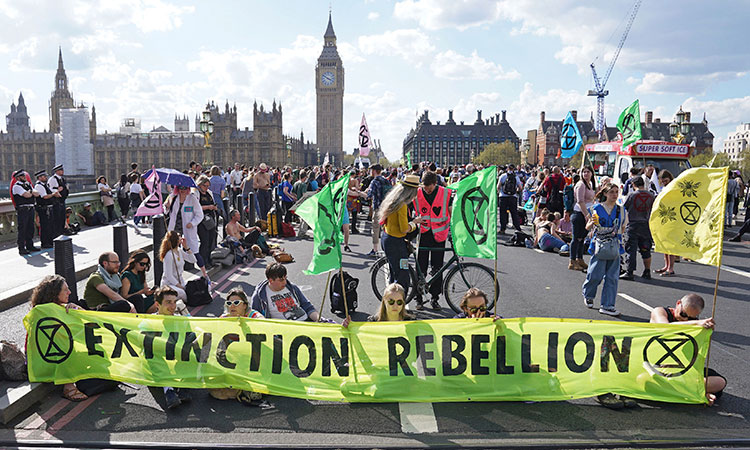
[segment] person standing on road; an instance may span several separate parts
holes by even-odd
[[[211,167],[210,174],[211,174],[210,181],[210,190],[214,198],[215,203],[218,207],[225,224],[227,221],[227,212],[224,207],[223,197],[224,197],[226,190],[226,183],[224,179],[221,175],[220,168],[215,165]]]
[[[383,168],[380,164],[373,164],[370,168],[372,178],[366,190],[367,197],[371,199],[371,210],[374,212],[378,210],[383,200],[393,185],[381,175]],[[372,213],[371,229],[373,249],[367,256],[377,256],[381,235],[381,227],[376,213]]]
[[[177,292],[177,297],[184,302],[187,300],[185,289],[186,284],[183,276],[185,262],[196,263],[196,258],[191,248],[187,245],[187,241],[176,232],[172,230],[167,232],[160,246],[160,258],[163,262],[163,273],[160,282],[160,286],[169,286]]]
[[[34,251],[41,250],[33,245],[35,210],[35,197],[39,196],[27,179],[27,174],[22,170],[18,170],[13,174],[14,182],[12,185],[12,198],[17,214],[17,246],[20,255],[27,255]]]
[[[551,213],[558,212],[561,214],[564,212],[564,204],[563,193],[565,186],[565,178],[561,173],[560,166],[553,166],[551,175],[545,179],[542,185],[542,190],[546,198],[546,206]]]
[[[34,188],[38,195],[36,198],[36,210],[39,220],[41,247],[43,249],[49,249],[53,248],[54,231],[53,216],[53,203],[62,196],[59,191],[53,191],[49,186],[47,182],[47,173],[43,169],[34,174],[37,178],[37,182]]]
[[[451,191],[437,185],[438,180],[435,172],[427,171],[422,177],[422,187],[418,189],[417,196],[414,202],[417,213],[424,220],[420,227],[420,233],[418,255],[418,261],[421,273],[427,274],[428,264],[431,268],[431,273],[436,275],[435,280],[430,284],[431,308],[438,312],[441,308],[438,301],[442,287],[442,273],[438,273],[444,264],[445,244],[450,232],[450,209]],[[419,310],[423,309],[423,299],[418,295],[416,308]]]
[[[412,222],[408,220],[408,205],[415,200],[419,186],[419,177],[415,175],[406,175],[402,181],[391,189],[383,201],[377,213],[379,224],[384,227],[384,231],[381,244],[388,260],[390,277],[389,282],[399,284],[408,292],[410,284],[409,275],[409,251],[406,239],[407,234],[416,230],[422,223],[422,218],[418,215]]]
[[[665,277],[673,276],[675,273],[674,271],[675,255],[664,254],[665,267],[657,270],[655,272],[660,274],[660,276]],[[662,190],[672,181],[673,181],[674,177],[668,170],[664,169],[658,176],[659,183]]]
[[[66,219],[65,213],[66,209],[65,202],[69,194],[69,190],[64,175],[63,164],[58,164],[52,169],[53,175],[49,178],[48,183],[51,190],[59,192],[60,196],[53,199],[52,207],[53,227],[53,239],[63,234],[65,229]]]
[[[114,186],[117,200],[118,204],[120,208],[121,216],[121,221],[124,222],[127,217],[130,206],[130,184],[128,181],[127,177],[124,173],[121,174],[119,182]]]
[[[568,267],[571,270],[581,270],[585,271],[588,267],[583,258],[584,246],[584,241],[588,233],[586,225],[590,218],[590,209],[593,205],[596,187],[596,181],[594,177],[593,169],[589,166],[584,166],[581,171],[581,178],[574,188],[574,201],[573,212],[571,215],[571,222],[573,227],[572,240],[570,246],[570,261]]]
[[[178,186],[173,193],[167,199],[164,203],[164,211],[169,213],[167,227],[168,231],[174,230],[184,237],[188,247],[195,250],[200,249],[200,240],[198,234],[198,226],[203,221],[204,215],[202,207],[197,196],[191,192],[189,187],[184,186]],[[198,253],[194,254],[197,264],[202,272],[203,276],[208,280],[208,276],[205,266],[205,262],[201,255]]]
[[[103,175],[97,178],[97,188],[99,192],[102,203],[106,208],[107,212],[108,220],[110,223],[116,220],[114,209],[114,202],[112,192],[112,188],[108,184],[106,177],[105,178]]]
[[[646,189],[644,179],[640,175],[631,179],[633,191],[629,194],[624,203],[628,221],[624,236],[624,241],[627,264],[627,270],[620,278],[626,280],[633,280],[636,267],[637,252],[640,252],[644,264],[643,279],[651,279],[651,253],[652,239],[649,226],[650,213],[652,208],[655,196]]]
[[[141,203],[145,197],[145,193],[142,186],[142,176],[135,174],[130,174],[130,185],[129,189],[130,205],[134,212],[133,216],[134,225],[137,227],[142,219],[142,217],[136,215],[138,209]]]
[[[253,179],[253,187],[256,193],[256,200],[258,204],[258,218],[264,220],[267,216],[268,213],[271,208],[271,181],[268,166],[264,163],[259,164],[259,170],[255,175]]]
[[[230,209],[232,208],[241,209],[242,205],[237,201],[237,197],[241,197],[241,186],[243,178],[243,173],[241,167],[239,163],[235,162],[233,170],[229,174],[229,182],[231,190],[231,194],[230,198],[231,204]]]
[[[218,208],[209,189],[210,185],[210,179],[205,175],[200,175],[196,181],[199,203],[204,214],[204,218],[198,226],[197,231],[200,244],[199,249],[199,253],[207,266],[212,266],[211,253],[217,246],[218,230],[218,219],[217,214]]]
[[[620,254],[624,252],[619,244],[620,234],[624,228],[624,215],[617,203],[619,192],[618,186],[612,183],[606,183],[600,189],[596,197],[599,202],[592,209],[592,213],[586,225],[586,229],[596,229],[589,250],[592,256],[586,279],[583,284],[582,289],[585,304],[589,308],[593,308],[598,286],[603,280],[604,284],[602,290],[600,313],[612,316],[619,316],[620,312],[615,309],[615,303],[618,285],[620,262]]]
[[[705,303],[703,298],[696,294],[692,293],[684,296],[676,302],[675,307],[657,307],[652,310],[650,319],[650,323],[678,323],[684,325],[693,325],[700,326],[707,329],[714,329],[715,323],[713,318],[701,319],[699,317],[704,308]],[[710,406],[723,395],[723,391],[727,384],[727,379],[711,368],[706,368],[705,375],[707,379],[706,386],[706,396]]]
[[[518,200],[517,198],[519,190],[522,186],[519,178],[515,173],[515,168],[513,164],[507,165],[507,171],[499,177],[497,188],[499,195],[500,234],[504,234],[508,223],[508,213],[510,213],[513,226],[517,231],[521,232],[520,221],[517,209]]]

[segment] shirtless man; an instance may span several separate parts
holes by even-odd
[[[699,319],[700,314],[704,308],[704,301],[702,297],[696,294],[687,294],[677,301],[675,307],[658,307],[652,310],[650,321],[652,323],[678,323],[686,325],[695,325],[709,329],[713,329],[715,324],[713,318]],[[710,406],[719,398],[720,398],[727,383],[726,379],[718,373],[712,369],[708,368],[706,374],[707,378],[706,393]]]
[[[260,234],[261,230],[258,226],[250,227],[245,227],[240,222],[240,213],[237,209],[230,210],[230,219],[226,226],[226,231],[227,235],[238,243],[239,249],[243,252],[247,251],[243,246],[243,244],[249,246],[253,251],[256,257],[262,256],[262,251],[261,247],[257,245],[257,241]],[[242,233],[247,233],[247,235],[243,237]]]

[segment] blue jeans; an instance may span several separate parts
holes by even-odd
[[[736,200],[737,199],[733,197],[730,201],[729,198],[726,203],[726,213],[725,224],[726,226],[730,226],[732,225],[732,221],[734,214],[734,204]]]
[[[582,288],[582,293],[585,299],[596,299],[598,285],[603,281],[605,282],[602,289],[601,308],[614,309],[618,286],[620,263],[620,257],[613,260],[599,260],[595,255],[591,258],[586,278]]]
[[[393,237],[383,231],[381,244],[389,263],[390,279],[390,283],[397,282],[402,286],[407,293],[409,291],[410,277],[408,269],[400,269],[400,260],[409,258],[409,256],[407,244],[403,237],[399,238]]]
[[[587,234],[585,227],[586,221],[582,212],[574,211],[571,215],[571,220],[573,228],[572,239],[570,246],[570,260],[583,259],[584,245],[583,244]]]
[[[545,233],[541,238],[538,243],[540,249],[544,251],[552,252],[556,249],[561,249],[565,244],[565,242],[555,237],[549,233]]]

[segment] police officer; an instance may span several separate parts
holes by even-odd
[[[19,254],[24,255],[30,254],[31,252],[41,250],[33,246],[34,224],[34,213],[35,197],[39,195],[34,190],[23,170],[18,170],[12,176],[17,180],[12,189],[13,200],[17,214],[17,243]]]
[[[52,169],[53,173],[52,177],[49,178],[48,184],[51,190],[54,192],[56,191],[60,193],[60,197],[54,198],[54,201],[52,205],[53,239],[63,234],[65,227],[66,218],[65,209],[66,211],[65,201],[69,194],[69,190],[64,175],[63,165],[59,164]]]
[[[53,191],[49,186],[47,182],[48,178],[47,174],[45,170],[41,170],[35,173],[37,180],[34,190],[40,195],[36,199],[36,210],[39,217],[41,245],[42,249],[48,249],[53,247],[53,222],[52,211],[54,202],[61,197],[60,191]]]

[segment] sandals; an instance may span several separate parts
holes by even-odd
[[[661,275],[659,276],[664,277],[670,277],[675,275],[675,272],[673,271],[668,271],[670,272],[665,271],[659,274]]]
[[[78,402],[83,401],[89,398],[89,397],[78,389],[72,382],[71,384],[66,384],[63,390],[63,397],[73,402]]]
[[[667,272],[667,268],[664,268],[656,270],[654,272],[659,274],[663,274],[661,273]]]

